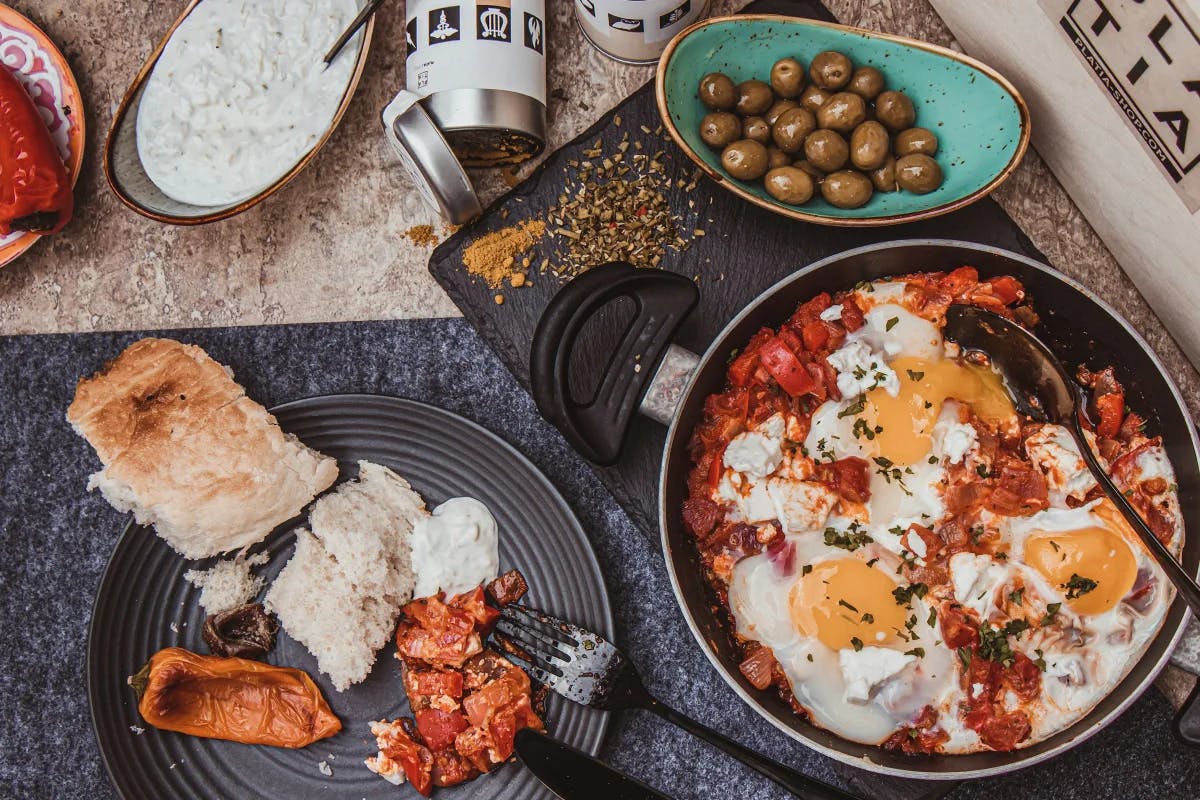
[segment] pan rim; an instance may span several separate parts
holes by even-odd
[[[1164,669],[1186,629],[1192,613],[1185,607],[1173,631],[1169,630],[1168,619],[1182,603],[1177,594],[1167,612],[1163,626],[1147,647],[1168,636],[1167,646],[1142,679],[1126,690],[1126,695],[1105,715],[1044,752],[1032,753],[1028,750],[1012,750],[1010,763],[983,768],[937,771],[919,768],[907,769],[879,763],[866,756],[855,756],[819,742],[791,726],[760,703],[724,667],[698,625],[684,595],[676,570],[668,533],[669,517],[665,502],[672,445],[679,433],[680,415],[677,411],[668,427],[659,477],[659,524],[662,553],[677,605],[702,651],[724,682],[756,713],[793,740],[835,761],[875,773],[899,778],[953,781],[1004,775],[1052,759],[1083,743],[1115,720],[1136,702]],[[1145,353],[1165,381],[1185,421],[1194,458],[1200,466],[1200,439],[1180,390],[1149,343],[1118,311],[1088,288],[1048,264],[1010,250],[976,242],[944,238],[894,239],[841,251],[813,262],[766,288],[727,323],[707,347],[681,395],[680,407],[690,401],[700,374],[715,352],[724,344],[731,331],[767,301],[790,284],[825,267],[865,253],[906,248],[927,247],[966,249],[1014,260],[1063,283],[1091,301],[1116,321]],[[1105,698],[1115,694],[1146,657],[1146,652]],[[1053,736],[1062,736],[1074,730],[1087,715]],[[847,740],[847,745],[871,747]]]

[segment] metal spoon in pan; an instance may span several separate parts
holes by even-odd
[[[948,310],[944,335],[967,351],[979,351],[987,355],[1003,376],[1019,412],[1039,421],[1062,425],[1070,431],[1083,458],[1099,485],[1122,513],[1194,613],[1200,616],[1200,587],[1157,537],[1100,465],[1084,435],[1081,422],[1086,412],[1086,403],[1082,388],[1069,377],[1062,364],[1038,338],[1017,324],[994,313],[970,305],[952,305]]]

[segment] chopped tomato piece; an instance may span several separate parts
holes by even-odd
[[[1042,674],[1037,665],[1022,652],[1016,650],[1012,664],[1003,670],[1002,679],[1006,686],[1010,689],[1022,700],[1029,701],[1036,699],[1040,693],[1042,686]]]
[[[771,685],[776,661],[770,648],[759,646],[752,654],[740,663],[739,669],[746,678],[755,688],[762,690]]]
[[[469,727],[467,720],[458,712],[448,712],[433,708],[417,711],[414,715],[418,731],[428,747],[436,751],[448,746],[453,743],[458,734]]]
[[[865,317],[862,310],[857,304],[853,297],[847,297],[842,302],[841,322],[848,332],[853,332],[859,330],[865,323]]]
[[[849,457],[828,463],[818,463],[815,468],[815,475],[817,479],[828,484],[844,498],[853,502],[860,503],[868,502],[870,498],[870,464],[864,459],[856,457]]]
[[[1115,438],[1119,433],[1124,415],[1125,399],[1123,393],[1110,393],[1095,397],[1095,404],[1099,421],[1096,428],[1096,432],[1100,437]]]
[[[1005,305],[1011,305],[1024,297],[1024,290],[1022,284],[1012,276],[1000,276],[989,280],[987,284],[994,295]]]
[[[976,268],[968,266],[963,266],[952,271],[941,280],[941,286],[951,297],[958,298],[964,295],[979,283],[979,276]]]
[[[446,672],[435,670],[408,670],[405,675],[406,690],[411,694],[430,696],[445,696],[457,699],[461,699],[463,692],[463,678],[460,672]]]
[[[1007,752],[1015,749],[1018,744],[1028,738],[1032,729],[1028,716],[1019,710],[990,717],[982,721],[976,729],[983,743],[995,750],[1002,752]]]
[[[826,324],[821,321],[816,321],[805,324],[802,330],[802,336],[804,348],[809,351],[817,351],[824,347],[830,338],[830,332]]]
[[[949,605],[938,611],[938,616],[941,626],[943,640],[949,648],[973,647],[978,645],[979,639],[978,631],[974,623],[970,620],[960,606]]]
[[[797,358],[794,352],[779,338],[773,338],[763,345],[761,352],[762,364],[783,390],[793,397],[810,393],[816,388],[817,383],[807,369]]]

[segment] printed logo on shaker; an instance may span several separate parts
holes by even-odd
[[[685,0],[682,4],[674,9],[659,17],[659,28],[663,30],[675,24],[684,18],[691,11],[691,0]]]
[[[481,40],[504,42],[511,42],[511,9],[500,5],[488,4],[477,6],[477,38]]]
[[[418,48],[417,42],[418,32],[418,19],[415,17],[409,21],[406,27],[406,56],[411,56]]]
[[[630,18],[618,16],[610,13],[608,16],[609,27],[622,31],[640,33],[645,32],[645,21],[641,19]]]
[[[543,33],[544,27],[543,21],[533,14],[525,12],[524,16],[525,20],[524,31],[524,46],[540,54],[544,53]]]
[[[579,5],[583,7],[591,16],[596,17],[596,9],[594,0],[578,0]]]
[[[457,6],[433,9],[429,13],[429,41],[430,45],[460,40],[460,12]]]

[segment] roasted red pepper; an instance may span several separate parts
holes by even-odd
[[[71,218],[74,204],[71,178],[57,150],[51,135],[31,98],[17,78],[0,64],[0,235],[6,235],[15,230],[55,233],[62,229]]]

